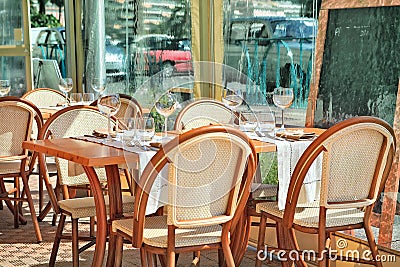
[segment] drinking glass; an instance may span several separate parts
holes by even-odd
[[[65,95],[66,101],[64,105],[62,106],[68,106],[69,101],[68,100],[68,92],[70,92],[73,88],[73,82],[72,78],[61,78],[59,81],[59,88]]]
[[[151,141],[153,137],[155,134],[155,129],[154,118],[146,118],[140,117],[134,119],[135,129],[134,143],[135,143],[141,146],[145,146],[145,143]]]
[[[170,116],[176,109],[178,105],[178,103],[177,99],[175,95],[169,92],[168,92],[164,94],[156,101],[155,106],[156,111],[161,115],[164,116],[164,126],[165,130],[164,132],[164,136],[167,136],[167,126],[168,116]]]
[[[90,105],[94,100],[94,94],[92,93],[84,93],[82,96],[82,100],[84,105]]]
[[[77,105],[82,104],[82,93],[71,93],[70,98],[70,105]]]
[[[255,130],[257,126],[257,118],[255,113],[251,112],[241,112],[239,118],[239,122],[240,130],[246,132],[251,132]]]
[[[256,113],[257,119],[257,125],[258,123],[256,130],[260,132],[264,135],[274,136],[275,128],[275,116],[274,112],[270,111],[261,111]]]
[[[104,91],[106,90],[106,86],[107,82],[105,78],[101,78],[93,77],[91,80],[91,86],[94,91],[98,93],[96,94],[100,97],[102,96]]]
[[[10,85],[10,81],[8,80],[0,80],[0,96],[3,97],[1,96],[6,96],[10,91],[11,87]]]
[[[243,95],[241,90],[239,89],[223,89],[222,101],[226,107],[230,109],[231,111],[231,118],[232,126],[236,125],[235,124],[235,119],[234,112],[235,114],[237,108],[242,104],[243,100]]]
[[[273,96],[273,101],[276,106],[282,110],[282,121],[280,129],[277,130],[279,131],[283,131],[285,130],[284,123],[284,109],[290,107],[293,102],[294,98],[293,88],[287,88],[279,87],[274,89]]]
[[[112,134],[111,125],[111,116],[115,115],[118,111],[120,107],[120,101],[119,94],[112,94],[108,95],[104,95],[98,99],[98,103],[97,104],[98,108],[102,113],[107,115],[108,117],[108,132],[107,141],[111,141],[112,139],[111,132]]]

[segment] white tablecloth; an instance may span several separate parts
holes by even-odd
[[[294,142],[276,140],[268,137],[259,137],[253,133],[248,133],[248,136],[253,139],[268,142],[275,143],[277,147],[278,175],[278,181],[279,185],[278,194],[278,205],[279,209],[284,209],[286,201],[288,189],[292,173],[299,159],[305,150],[311,143],[313,141],[292,141]],[[322,158],[320,155],[311,166],[304,180],[303,187],[298,200],[298,205],[304,205],[319,199],[320,180],[322,168]]]
[[[153,186],[150,192],[147,206],[146,210],[146,214],[151,214],[156,212],[158,208],[167,204],[168,196],[167,188],[168,182],[168,168],[169,167],[165,166],[160,173],[157,178],[154,182]],[[129,170],[138,167],[139,175],[140,176],[147,164],[156,153],[157,152],[153,150],[149,150],[145,151],[137,146],[127,146],[117,139],[118,140],[109,141],[105,142],[105,139],[101,139],[93,137],[85,136],[81,136],[77,137],[72,137],[78,139],[98,143],[109,146],[122,149],[126,151],[136,153],[139,157],[139,166],[128,166]],[[161,141],[159,140],[152,140],[155,141]]]

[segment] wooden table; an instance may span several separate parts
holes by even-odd
[[[139,158],[137,154],[100,144],[69,138],[62,138],[62,139],[27,141],[23,142],[23,148],[40,153],[65,159],[82,165],[89,179],[96,206],[97,225],[96,246],[92,266],[102,266],[105,253],[107,233],[107,217],[102,188],[93,167],[105,167],[110,196],[110,220],[115,219],[118,214],[122,214],[122,198],[118,164],[128,164],[138,162]],[[235,261],[239,265],[246,249],[250,230],[249,220],[248,216],[243,216],[242,221],[238,223],[235,240],[239,240],[240,243],[231,241],[236,244],[232,251]],[[253,140],[257,153],[266,152],[272,152],[276,151],[276,144]],[[46,187],[50,197],[55,200],[53,189],[49,181],[46,181]],[[318,129],[307,129],[304,131],[320,133],[324,130]]]
[[[61,139],[30,141],[23,142],[23,147],[29,150],[65,159],[82,165],[89,179],[96,206],[97,223],[96,246],[92,266],[102,266],[105,253],[107,233],[107,218],[106,207],[104,201],[103,192],[99,181],[93,167],[105,167],[110,195],[110,203],[115,203],[116,205],[110,205],[110,219],[114,219],[116,215],[122,213],[122,208],[121,189],[118,164],[137,162],[138,158],[137,154],[124,151],[123,150],[95,143],[68,138]],[[55,199],[54,193],[51,185],[47,180],[46,185],[49,196]]]

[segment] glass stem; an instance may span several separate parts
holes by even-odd
[[[166,116],[165,115],[164,124],[164,136],[167,136],[167,121],[168,117]]]
[[[109,113],[108,115],[108,135],[107,139],[111,140],[111,117]]]
[[[281,112],[282,112],[281,122],[282,121],[281,125],[281,129],[282,129],[286,128],[284,126],[284,110],[283,108]]]

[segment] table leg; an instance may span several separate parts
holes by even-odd
[[[122,195],[121,184],[119,170],[117,165],[105,166],[107,177],[108,191],[109,191],[110,223],[115,219],[122,216],[123,212]],[[107,260],[107,266],[114,266],[116,245],[116,236],[110,234],[109,239],[108,253]],[[111,229],[110,232],[111,234]]]
[[[102,189],[97,175],[93,167],[83,166],[83,168],[88,176],[91,188],[95,203],[96,209],[97,224],[96,243],[94,254],[93,258],[92,267],[101,267],[102,265],[105,253],[107,234],[107,216],[104,198]]]

